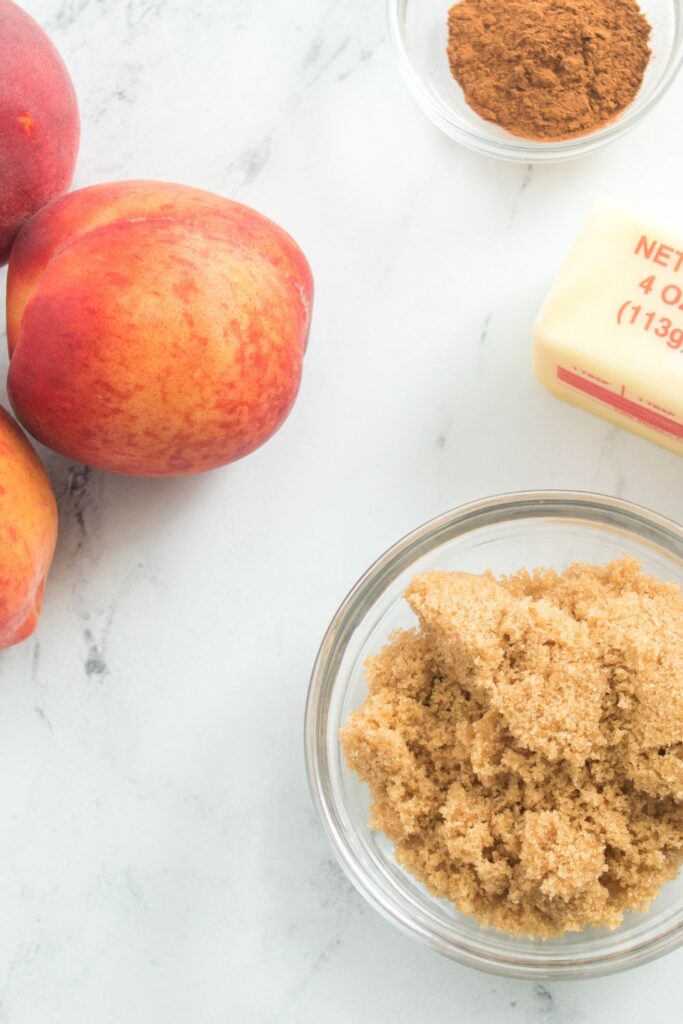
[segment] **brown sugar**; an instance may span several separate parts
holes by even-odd
[[[649,39],[651,28],[635,0],[463,0],[450,9],[448,19],[448,57],[452,75],[462,87],[468,104],[481,116],[518,136],[549,141],[586,134],[610,122],[633,101],[641,86],[650,57]]]
[[[367,661],[368,695],[340,735],[348,764],[371,787],[372,825],[393,840],[398,861],[439,897],[452,901],[460,911],[502,931],[544,938],[593,926],[617,927],[626,910],[643,911],[683,863],[683,597],[678,587],[644,576],[635,560],[625,559],[602,566],[575,564],[562,574],[543,569],[503,578],[431,571],[414,578],[405,595],[419,622],[419,629],[395,633],[380,654]]]

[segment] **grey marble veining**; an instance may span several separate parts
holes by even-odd
[[[642,127],[613,148],[570,166],[533,168],[499,164],[471,155],[437,134],[414,106],[393,62],[381,4],[361,0],[25,0],[26,7],[51,33],[74,75],[84,122],[76,185],[123,177],[159,177],[205,187],[254,205],[292,232],[310,257],[318,290],[301,398],[287,424],[270,444],[239,464],[194,480],[140,481],[108,476],[45,454],[60,503],[62,529],[40,629],[28,643],[2,654],[0,773],[0,1020],[13,1024],[225,1024],[413,1024],[495,1024],[631,1024],[669,1016],[677,1004],[681,953],[625,976],[579,984],[527,984],[488,977],[456,966],[424,950],[380,919],[355,892],[337,867],[308,798],[300,732],[308,676],[322,632],[346,589],[385,547],[421,521],[463,501],[518,488],[571,487],[615,493],[682,520],[681,462],[675,456],[553,400],[532,380],[529,325],[565,250],[596,195],[607,191],[681,223],[680,172],[683,143],[671,126],[683,99],[683,80]]]

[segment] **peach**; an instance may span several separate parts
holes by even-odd
[[[0,266],[7,262],[13,240],[23,223],[49,200],[65,191],[71,183],[78,149],[80,129],[76,96],[68,73],[57,51],[37,23],[11,0],[0,1]]]
[[[11,256],[8,280],[9,393],[15,413],[31,434],[50,447],[88,465],[125,474],[152,476],[182,475],[207,470],[242,457],[264,443],[286,419],[299,388],[312,304],[312,277],[304,255],[287,233],[252,209],[207,192],[169,183],[130,181],[93,186],[56,199],[33,218],[20,233]]]
[[[34,630],[39,617],[45,583],[54,552],[57,534],[57,508],[51,485],[41,462],[23,433],[9,415],[0,407],[0,648],[5,648],[28,637]]]

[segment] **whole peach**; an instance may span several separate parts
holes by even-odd
[[[47,574],[53,557],[57,534],[57,507],[50,483],[41,462],[23,433],[9,415],[0,407],[0,648],[5,648],[24,639],[32,633],[38,621]]]
[[[80,128],[76,96],[68,73],[56,49],[36,22],[11,0],[0,0],[0,266],[7,262],[13,240],[23,223],[49,200],[65,191],[71,183],[78,149]]]
[[[10,260],[8,283],[9,394],[18,418],[42,443],[89,465],[125,474],[152,476],[182,475],[207,470],[240,458],[264,443],[284,421],[298,393],[311,313],[312,277],[304,255],[288,234],[254,210],[212,194],[175,184],[139,181],[96,185],[57,199],[34,217],[19,235]]]

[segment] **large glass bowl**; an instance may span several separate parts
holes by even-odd
[[[573,492],[531,492],[487,499],[452,511],[418,528],[390,549],[361,578],[340,607],[325,636],[313,672],[307,704],[305,734],[307,764],[313,797],[341,866],[364,897],[392,922],[439,952],[465,964],[496,973],[533,979],[588,977],[619,971],[651,960],[683,945],[683,877],[667,884],[647,914],[629,914],[622,925],[614,931],[592,929],[545,941],[518,938],[483,928],[448,903],[438,900],[397,864],[391,842],[369,827],[369,791],[344,765],[338,731],[352,710],[361,704],[366,692],[363,664],[367,656],[381,649],[390,631],[415,624],[402,594],[413,574],[430,569],[509,573],[521,567],[551,566],[561,571],[574,561],[601,563],[629,554],[639,560],[645,573],[683,585],[683,529],[665,518],[617,499]]]
[[[683,0],[640,0],[640,6],[652,26],[651,44],[652,56],[641,88],[633,103],[615,120],[591,134],[558,142],[542,142],[516,137],[482,118],[469,107],[460,88],[451,75],[446,54],[447,38],[447,13],[455,0],[388,0],[389,30],[401,70],[420,106],[430,119],[448,135],[472,149],[498,158],[529,163],[567,160],[583,155],[619,138],[636,125],[659,101],[673,82],[683,59]]]

